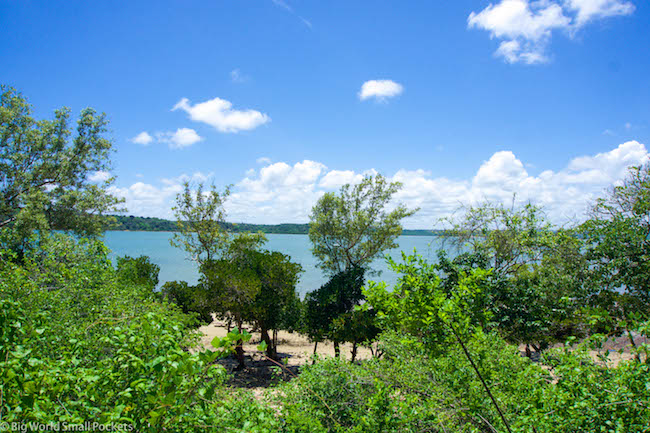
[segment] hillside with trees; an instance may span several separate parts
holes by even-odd
[[[177,222],[154,217],[145,217],[117,215],[111,215],[112,221],[105,227],[107,230],[128,231],[163,231],[172,232],[178,230]],[[231,223],[225,221],[222,225],[224,230],[237,233],[248,232],[261,232],[267,234],[296,234],[307,235],[309,232],[309,224],[300,224],[286,223],[273,225],[269,224]],[[407,236],[430,236],[442,234],[439,230],[408,229],[402,229],[402,235]]]

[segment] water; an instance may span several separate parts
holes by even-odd
[[[151,261],[160,266],[159,280],[161,285],[168,281],[178,280],[185,281],[191,284],[197,284],[199,276],[197,264],[189,259],[188,255],[181,249],[172,247],[169,242],[173,234],[169,232],[144,232],[110,231],[104,235],[104,242],[113,252],[109,255],[113,260],[117,257],[127,255],[133,257],[144,255],[150,257]],[[311,244],[307,235],[266,234],[268,241],[265,245],[266,249],[283,253],[290,256],[294,262],[301,264],[304,271],[301,275],[297,286],[297,290],[301,297],[306,293],[316,289],[327,281],[321,270],[317,268],[317,262],[310,250]],[[402,252],[411,253],[415,247],[419,254],[432,263],[436,258],[436,252],[440,246],[440,239],[433,236],[402,236],[397,239],[399,247],[387,253],[394,259],[399,260]],[[381,272],[379,276],[371,276],[367,279],[386,281],[390,286],[395,283],[398,276],[389,270],[384,259],[376,259],[371,266],[373,270]]]

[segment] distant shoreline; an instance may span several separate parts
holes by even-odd
[[[159,218],[151,217],[123,216],[115,215],[111,215],[117,222],[106,227],[105,231],[159,232],[168,232],[172,233],[177,232],[176,227],[176,222]],[[309,224],[297,224],[293,223],[273,224],[226,223],[223,224],[225,229],[236,233],[241,232],[262,232],[266,234],[286,234],[307,235],[309,231]],[[438,230],[414,229],[405,229],[401,232],[403,236],[437,236],[442,233]]]

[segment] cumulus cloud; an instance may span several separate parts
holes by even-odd
[[[136,144],[147,145],[148,145],[153,141],[153,137],[148,133],[144,131],[135,136],[130,141]]]
[[[246,110],[237,110],[232,108],[232,103],[226,100],[217,97],[213,99],[192,105],[187,98],[182,98],[172,109],[172,111],[179,110],[185,111],[189,116],[191,120],[208,124],[221,132],[228,133],[234,133],[246,130],[251,130],[271,121],[269,116],[258,111],[250,109]]]
[[[340,170],[332,170],[327,173],[319,182],[319,186],[326,189],[335,189],[340,187],[346,184],[352,184],[359,183],[363,179],[362,175],[350,170],[338,171]]]
[[[634,11],[634,7],[630,2],[623,0],[566,0],[562,1],[542,0],[535,1],[525,0],[502,0],[496,4],[490,4],[480,12],[471,12],[467,20],[469,29],[475,28],[489,31],[490,37],[502,40],[494,55],[502,58],[509,63],[539,64],[549,61],[546,51],[554,31],[558,30],[572,34],[591,21],[619,15],[629,15]]]
[[[168,144],[170,149],[181,149],[192,145],[202,140],[202,139],[195,130],[188,128],[180,128],[173,132],[157,133],[157,138],[159,142],[166,143]]]
[[[594,19],[600,18],[604,18],[623,15],[628,15],[634,12],[635,7],[630,1],[612,0],[566,0],[567,7],[576,13],[575,21],[577,26],[581,26]]]
[[[372,98],[380,101],[384,101],[390,98],[400,95],[403,91],[403,87],[402,85],[391,80],[370,80],[363,83],[358,94],[359,99],[363,101]]]
[[[109,172],[105,171],[96,171],[87,178],[91,182],[100,183],[105,182],[111,178],[111,174]]]
[[[190,184],[209,182],[214,173],[205,174],[200,172],[196,172],[192,174],[182,174],[176,177],[160,179],[158,186],[140,181],[135,183],[128,187],[109,187],[108,191],[115,196],[125,199],[125,206],[130,214],[141,216],[152,216],[171,219],[173,218],[172,208],[176,195],[182,192],[184,182],[190,182]]]
[[[642,164],[648,161],[649,155],[645,146],[637,141],[628,141],[607,152],[578,157],[569,161],[563,169],[557,171],[545,170],[536,175],[529,173],[526,165],[511,151],[497,151],[479,166],[472,177],[465,179],[452,179],[436,176],[426,169],[400,170],[387,177],[391,181],[400,181],[404,186],[396,195],[392,206],[402,203],[411,208],[419,207],[420,211],[404,223],[406,228],[433,228],[440,218],[452,216],[461,205],[476,205],[488,201],[510,205],[515,196],[516,204],[533,203],[544,207],[549,219],[556,224],[583,220],[592,202],[604,193],[605,189],[625,178],[629,166]],[[250,170],[243,179],[236,183],[226,205],[230,221],[257,223],[307,222],[312,207],[325,192],[337,189],[345,183],[358,183],[365,175],[378,173],[374,170],[359,172],[352,170],[331,170],[321,163],[309,160],[291,164],[283,162],[270,163],[258,170]],[[125,199],[130,212],[145,216],[169,217],[173,197],[179,192],[183,181],[190,180],[205,181],[211,176],[197,173],[162,180],[159,186],[138,182],[127,188],[113,188],[114,193]]]

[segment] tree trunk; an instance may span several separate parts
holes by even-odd
[[[239,339],[236,343],[235,351],[236,359],[237,359],[239,364],[237,368],[237,370],[241,370],[245,368],[245,362],[243,344],[243,340]],[[244,321],[239,320],[237,321],[238,329],[241,333],[243,322]]]
[[[266,353],[267,357],[273,360],[277,360],[277,355],[276,348],[274,342],[270,337],[267,330],[263,325],[260,328],[261,339],[267,344]]]
[[[338,341],[335,341],[333,342],[334,346],[335,357],[338,358],[340,357],[340,346]]]
[[[312,360],[312,365],[315,364],[315,356],[317,352],[317,349],[318,341],[315,341],[314,350],[313,354],[314,356]]]
[[[355,340],[353,343],[351,354],[351,360],[352,364],[355,360],[357,355],[357,343]]]
[[[278,337],[278,333],[277,329],[274,329],[272,335],[273,345],[276,358],[277,357]]]

